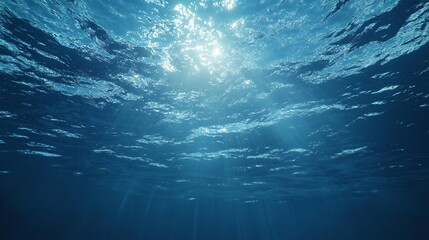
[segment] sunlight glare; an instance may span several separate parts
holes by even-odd
[[[237,3],[237,1],[235,0],[223,0],[222,2],[222,6],[228,10],[229,11],[235,8]]]

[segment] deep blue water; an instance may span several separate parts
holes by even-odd
[[[115,1],[1,0],[0,6],[0,239],[291,239],[429,239],[429,2],[424,0],[255,0],[181,1],[151,0]]]

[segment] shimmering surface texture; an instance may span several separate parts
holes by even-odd
[[[296,0],[142,1],[44,1],[4,0],[0,5],[0,209],[3,237],[7,239],[29,239],[29,235],[41,239],[235,239],[427,239],[429,170],[429,2],[422,0],[336,0],[306,1]]]

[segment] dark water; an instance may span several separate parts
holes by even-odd
[[[296,0],[140,1],[47,1],[2,0],[0,8],[0,239],[386,239],[429,239],[429,6],[429,2],[422,0],[332,0],[308,1]]]

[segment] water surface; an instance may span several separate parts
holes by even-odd
[[[268,0],[170,1],[162,0],[118,1],[55,1],[5,0],[0,3],[0,235],[5,239],[427,239],[429,186],[429,2],[422,0],[368,0],[280,1]]]

